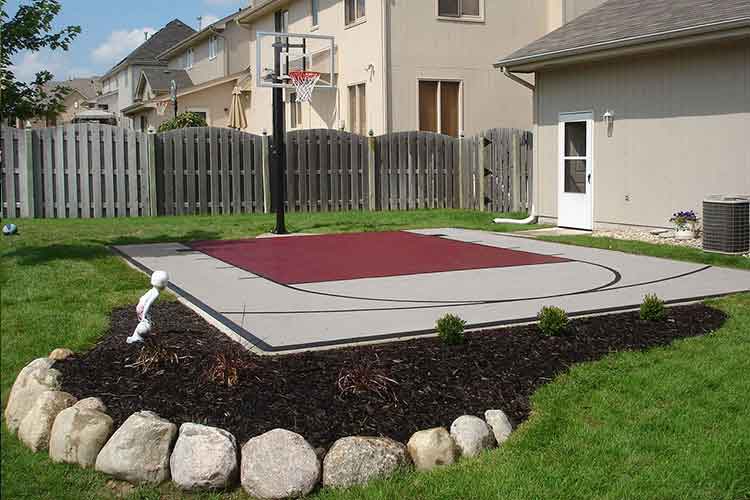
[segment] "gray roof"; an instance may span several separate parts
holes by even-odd
[[[109,70],[105,76],[110,74],[119,67],[125,64],[133,64],[137,63],[141,64],[160,65],[166,63],[158,58],[159,54],[188,37],[194,34],[195,30],[178,19],[174,19],[150,37],[128,55]]]
[[[75,78],[63,81],[51,81],[45,86],[49,91],[59,86],[66,87],[78,92],[87,99],[92,100],[97,97],[97,92],[100,87],[100,82],[99,77],[95,76],[85,78]]]
[[[661,39],[677,38],[705,30],[744,26],[750,25],[750,0],[609,0],[550,33],[497,62],[496,66],[512,66],[567,56],[574,52],[577,54],[602,50],[610,46],[636,45],[657,36]]]
[[[146,68],[142,70],[143,75],[148,82],[153,92],[170,91],[171,81],[174,80],[179,90],[192,86],[193,82],[187,72],[183,69],[159,68]]]

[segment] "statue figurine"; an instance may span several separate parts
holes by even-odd
[[[131,336],[125,341],[129,344],[139,342],[143,342],[145,336],[147,336],[151,333],[152,325],[150,311],[152,304],[158,297],[161,291],[165,289],[169,280],[168,274],[163,271],[155,271],[151,277],[151,282],[152,288],[141,297],[136,307],[136,311],[139,322]]]

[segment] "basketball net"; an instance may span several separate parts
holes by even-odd
[[[321,74],[317,72],[307,71],[291,71],[288,75],[292,84],[296,90],[296,103],[308,102],[311,100],[314,89],[321,76]]]

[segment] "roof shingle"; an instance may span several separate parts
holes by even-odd
[[[535,60],[551,53],[558,53],[562,58],[566,52],[590,46],[624,41],[632,38],[636,39],[667,32],[677,32],[674,36],[680,36],[679,31],[717,23],[747,20],[750,25],[750,0],[609,0],[550,33],[502,59],[496,65],[511,65]]]

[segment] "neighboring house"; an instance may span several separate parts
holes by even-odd
[[[236,20],[251,30],[251,69],[255,71],[255,32],[281,30],[295,33],[317,33],[336,36],[337,90],[317,90],[310,104],[288,103],[286,120],[288,128],[341,128],[363,134],[410,130],[428,130],[454,135],[476,133],[483,129],[499,126],[529,128],[532,122],[532,102],[528,92],[509,81],[493,68],[498,46],[511,50],[552,30],[603,0],[533,0],[521,2],[502,2],[481,0],[266,0],[240,13]],[[253,88],[248,124],[250,131],[271,130],[271,90]],[[294,94],[287,91],[288,102]]]
[[[122,110],[133,104],[136,85],[143,69],[152,68],[167,67],[167,61],[159,58],[159,54],[195,33],[194,29],[180,21],[175,19],[148,38],[139,46],[102,76],[102,93],[97,102],[101,108],[115,113],[121,126],[132,127],[132,121],[128,118],[122,116]]]
[[[178,112],[191,111],[203,115],[210,126],[225,127],[229,124],[229,110],[234,87],[239,86],[249,91],[250,63],[250,51],[251,34],[248,28],[237,23],[238,11],[187,37],[159,54],[159,59],[167,62],[169,75],[160,69],[144,69],[137,84],[134,104],[124,110],[125,115],[132,119],[137,129],[147,130],[150,125],[155,127],[174,116],[172,105],[169,101],[171,80],[175,80],[177,91]],[[249,111],[249,93],[246,93],[246,107]]]
[[[69,89],[62,102],[64,109],[62,112],[54,115],[42,117],[38,117],[28,121],[32,128],[48,127],[68,123],[72,121],[76,113],[96,107],[97,96],[100,89],[99,77],[94,76],[86,78],[74,78],[63,81],[51,81],[46,86],[47,92],[51,92],[58,87],[65,87]],[[24,127],[28,123],[18,120],[17,126]]]
[[[310,104],[294,103],[294,92],[287,91],[286,128],[342,128],[363,134],[422,129],[452,134],[473,134],[485,128],[501,126],[528,128],[532,122],[532,102],[529,94],[492,68],[498,45],[511,50],[556,28],[604,0],[533,0],[526,2],[496,2],[485,0],[262,0],[215,23],[160,54],[159,59],[169,59],[169,68],[185,71],[194,85],[178,89],[178,109],[202,112],[211,126],[227,126],[233,87],[240,86],[250,133],[272,129],[271,89],[255,87],[256,55],[256,31],[281,31],[335,35],[336,90],[317,90]],[[135,105],[125,111],[136,121],[156,126],[173,115],[171,106],[160,116],[156,111],[158,98],[138,94]]]
[[[602,228],[610,225],[667,226],[671,214],[679,210],[700,210],[703,198],[716,194],[750,194],[750,3],[746,0],[611,0],[495,63],[508,72],[534,74],[535,157],[534,196],[536,211],[542,221],[582,229]]]

